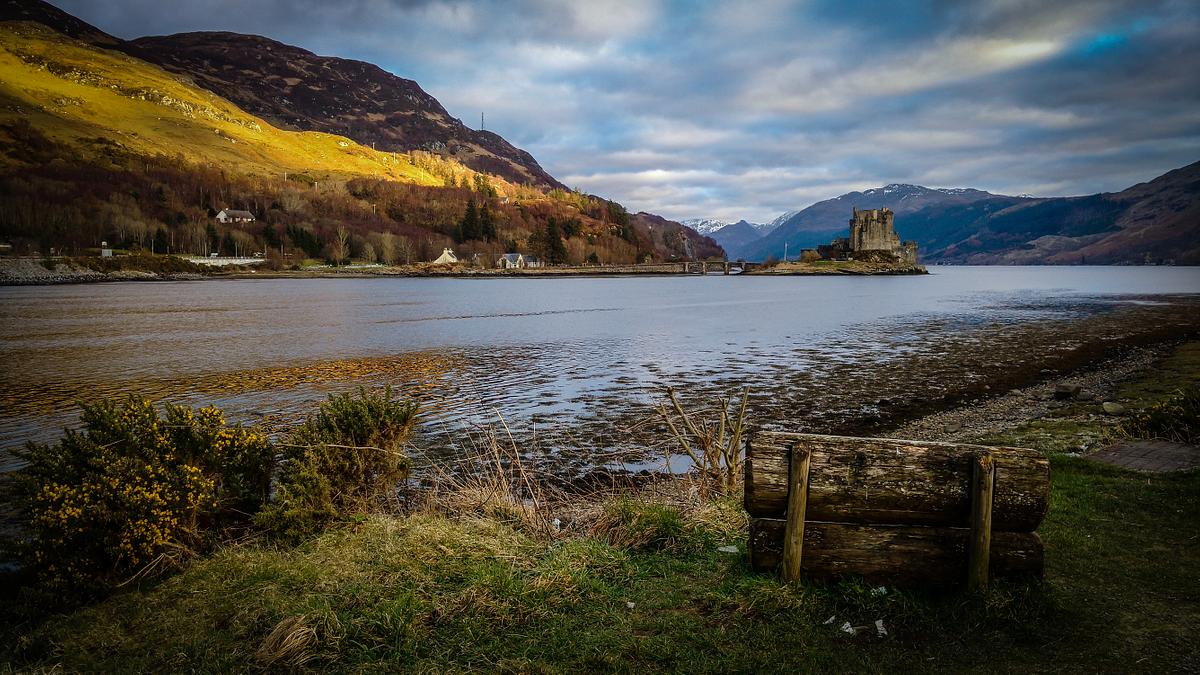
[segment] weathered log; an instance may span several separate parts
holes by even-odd
[[[956,528],[907,526],[884,526],[808,521],[805,527],[801,570],[809,578],[826,580],[857,576],[872,582],[903,586],[946,586],[963,584],[968,558],[970,528]],[[994,532],[991,541],[989,566],[992,578],[1041,578],[1043,573],[1043,545],[1036,533]],[[761,572],[773,572],[782,562],[786,521],[781,519],[752,518],[750,522],[750,555],[752,568]]]
[[[811,452],[807,510],[807,520],[854,523],[875,523],[963,527],[970,526],[972,460],[979,452],[991,451],[996,473],[992,520],[994,531],[1035,531],[1048,509],[1050,488],[1048,459],[1036,450],[1017,448],[986,448],[981,446],[888,439],[872,439],[761,431],[747,440],[744,502],[747,512],[753,517],[782,518],[786,512],[790,450],[797,443]]]

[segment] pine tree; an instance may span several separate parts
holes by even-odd
[[[274,225],[268,223],[264,225],[262,235],[267,248],[272,249],[278,248],[282,242],[281,241]]]
[[[157,227],[152,243],[152,253],[165,254],[169,252],[169,239],[167,231],[161,227]]]
[[[496,226],[487,203],[485,202],[481,207],[479,211],[480,229],[482,238],[487,241],[494,241],[497,236],[497,231]]]
[[[467,206],[464,215],[459,226],[457,239],[460,243],[466,241],[479,239],[482,233],[482,229],[479,212],[474,199],[468,199]]]
[[[219,249],[219,239],[217,231],[213,223],[209,222],[206,227],[206,242],[208,243],[207,252],[218,251]]]
[[[567,252],[566,247],[561,237],[559,226],[556,220],[551,217],[547,223],[544,235],[545,259],[548,264],[562,264],[566,262],[567,256]]]
[[[236,245],[231,233],[227,231],[224,236],[221,242],[220,249],[221,253],[225,255],[232,255],[236,254]]]

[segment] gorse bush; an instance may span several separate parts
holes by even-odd
[[[220,410],[209,406],[196,411],[168,403],[161,414],[150,401],[132,396],[122,403],[105,400],[82,408],[83,432],[68,430],[61,443],[50,445],[31,444],[16,454],[29,463],[14,479],[14,489],[25,516],[27,538],[19,548],[28,562],[45,580],[68,587],[86,580],[114,583],[138,571],[168,551],[193,549],[202,543],[206,529],[258,508],[268,496],[274,452],[265,436],[240,426],[227,426]]]
[[[258,516],[260,526],[286,538],[294,538],[313,533],[333,519],[342,515],[365,512],[407,475],[411,464],[401,445],[413,429],[418,411],[416,402],[393,400],[390,386],[381,394],[370,394],[361,388],[356,397],[349,394],[333,395],[281,445],[282,464],[273,503]]]
[[[1157,402],[1145,409],[1132,415],[1123,422],[1120,428],[1123,433],[1136,438],[1158,438],[1189,444],[1200,443],[1200,382],[1190,386],[1171,397]]]

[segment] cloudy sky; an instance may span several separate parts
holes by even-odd
[[[678,2],[510,0],[453,3],[439,0],[188,0],[57,0],[55,4],[122,38],[207,29],[257,33],[324,54],[367,60],[418,82],[453,114],[474,126],[485,111],[489,128],[534,154],[545,168],[566,184],[676,219],[699,217],[761,221],[847,191],[895,182],[971,187],[1012,194],[1063,195],[1117,190],[1200,159],[1200,2],[1137,0],[939,2],[759,1]]]

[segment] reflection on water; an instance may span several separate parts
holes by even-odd
[[[1194,268],[1072,268],[935,268],[929,277],[657,277],[538,279],[335,279],[138,283],[0,288],[0,448],[55,438],[75,417],[72,401],[130,391],[194,405],[216,403],[239,419],[283,427],[300,418],[331,392],[390,384],[422,399],[427,412],[421,442],[431,453],[452,442],[457,429],[494,423],[500,413],[532,445],[561,452],[560,462],[584,466],[608,461],[606,452],[647,444],[624,430],[645,415],[661,384],[676,384],[697,401],[750,384],[754,419],[761,424],[837,424],[878,415],[905,395],[938,395],[938,381],[970,384],[992,378],[1008,357],[988,350],[1006,348],[1029,360],[1076,350],[1086,343],[1119,338],[1120,326],[1098,323],[1070,339],[1044,327],[1060,321],[1122,312],[1136,321],[1186,321],[1192,299],[1178,295],[1200,293],[1200,273]]]

